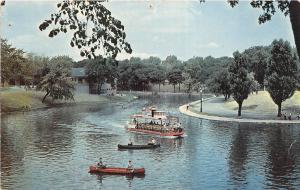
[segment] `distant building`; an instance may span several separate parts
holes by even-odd
[[[116,93],[116,88],[112,87],[110,83],[105,83],[107,82],[103,83],[100,90],[100,94],[107,95],[116,95],[117,91]]]
[[[72,80],[76,83],[75,88],[75,93],[81,93],[88,94],[90,93],[89,86],[87,79],[88,77],[86,73],[86,71],[84,67],[80,68],[72,68],[71,72],[71,76]]]
[[[104,82],[101,86],[101,89],[99,89],[99,85],[101,84],[91,83],[89,83],[87,79],[88,79],[88,75],[86,73],[86,69],[83,67],[79,68],[72,68],[71,75],[72,80],[76,83],[76,93],[98,94],[107,95],[116,95],[116,88],[112,87],[110,83],[108,83]]]
[[[85,71],[85,68],[83,67],[79,68],[72,68],[72,69],[71,73],[72,71],[71,77],[72,75],[72,80],[76,82],[77,83],[87,83],[87,77],[88,77]]]

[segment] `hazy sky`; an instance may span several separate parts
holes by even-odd
[[[199,1],[181,1],[153,0],[147,1],[135,0],[131,1],[127,0],[110,0],[110,3],[105,3],[106,7],[110,9],[114,17],[122,21],[127,35],[127,41],[131,44],[133,51],[132,55],[123,53],[118,56],[119,59],[127,58],[133,56],[139,56],[143,58],[151,56],[157,56],[163,59],[168,55],[177,55],[181,60],[186,60],[194,56],[200,56],[205,57],[211,55],[216,57],[225,56],[231,56],[235,50],[243,50],[251,46],[260,45],[269,45],[276,38],[282,38],[289,41],[294,46],[294,40],[289,17],[284,17],[282,13],[278,12],[271,21],[265,24],[259,25],[257,20],[261,11],[250,7],[249,2],[241,2],[239,6],[233,9],[225,1],[209,1],[200,4]],[[48,38],[48,31],[39,31],[38,26],[44,20],[50,18],[50,14],[56,12],[56,1],[14,1],[8,0],[1,11],[1,37],[7,38],[13,45],[26,51],[48,56],[64,55],[68,55],[75,60],[80,60],[79,51],[69,45],[71,35],[60,34],[54,38]]]

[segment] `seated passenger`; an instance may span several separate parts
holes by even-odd
[[[98,164],[97,162],[97,167],[100,168],[106,168],[106,165],[103,164],[102,159],[103,158],[100,158]]]
[[[153,137],[150,142],[149,141],[148,145],[156,145],[156,141]]]
[[[132,173],[134,171],[134,167],[131,161],[132,160],[129,160],[127,169],[131,171]]]
[[[131,146],[133,145],[132,140],[130,137],[128,145]]]

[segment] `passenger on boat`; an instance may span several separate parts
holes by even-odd
[[[156,145],[156,141],[155,138],[151,138],[153,139],[147,144],[150,145]]]
[[[131,146],[133,145],[132,139],[130,137],[128,145]]]
[[[165,124],[162,129],[162,130],[165,134],[167,132],[167,128]]]
[[[134,167],[131,161],[132,160],[129,160],[128,164],[128,168],[127,166],[128,170],[130,170],[132,173],[134,171]]]
[[[97,167],[100,168],[106,168],[106,165],[103,164],[101,156],[98,163],[97,162]]]

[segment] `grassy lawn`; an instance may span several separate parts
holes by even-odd
[[[276,113],[277,111],[277,105],[275,104],[267,91],[261,91],[257,93],[259,94],[253,94],[249,95],[248,99],[246,99],[243,103],[243,110],[253,111],[258,112]],[[283,111],[286,110],[299,110],[300,108],[300,91],[296,91],[294,95],[290,98],[283,102],[282,107]],[[225,107],[232,110],[237,110],[238,108],[238,104],[233,100],[232,100],[225,103]]]
[[[74,97],[75,101],[58,101],[52,102],[51,98],[46,98],[46,99],[45,103],[42,103],[42,99],[45,94],[45,93],[37,91],[14,90],[2,90],[0,93],[1,112],[25,111],[26,111],[39,108],[48,107],[52,105],[62,104],[66,103],[69,104],[89,102],[105,103],[110,102],[121,102],[130,101],[135,98],[134,97],[130,95],[122,96],[102,96],[96,95],[82,94],[74,95]]]
[[[1,110],[2,112],[21,111],[25,110],[23,111],[29,110],[33,108],[40,107],[45,107],[46,105],[41,102],[42,96],[44,95],[40,92],[28,91],[4,91],[0,93]]]

